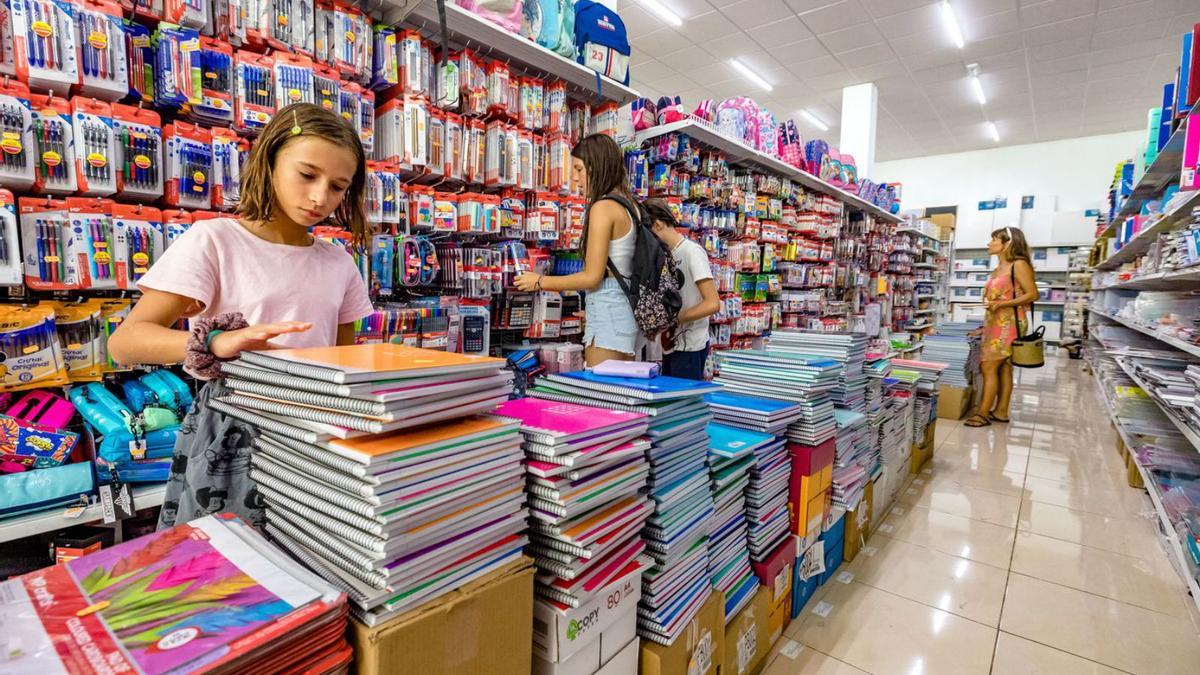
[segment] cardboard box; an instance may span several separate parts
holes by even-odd
[[[594,675],[631,675],[637,672],[639,639],[635,636]]]
[[[835,455],[836,447],[835,438],[831,438],[817,446],[811,446],[788,442],[787,446],[791,460],[793,476],[804,476],[814,474],[825,467],[832,464]]]
[[[796,548],[795,539],[789,537],[784,541],[761,562],[753,562],[752,566],[763,587],[769,591],[770,604],[772,611],[790,600],[792,577],[792,569],[796,556]]]
[[[863,497],[854,510],[847,511],[844,521],[845,532],[843,543],[843,559],[847,562],[852,561],[868,538],[872,529],[874,482],[868,482],[865,488]]]
[[[790,623],[791,619],[791,603],[790,582],[789,584],[789,592],[779,604],[771,609],[768,621],[768,630],[769,644],[774,645],[782,635],[783,632]]]
[[[724,595],[718,591],[713,591],[698,613],[671,646],[663,646],[648,640],[641,640],[640,657],[640,675],[716,675],[724,657],[725,635],[724,612]]]
[[[613,580],[598,590],[592,600],[578,608],[562,610],[540,599],[533,602],[533,654],[547,662],[564,662],[601,635],[610,626],[627,615],[629,608],[635,608],[641,596],[641,569],[634,565],[632,570]]]
[[[827,509],[831,502],[831,490],[824,490],[802,503],[799,509],[794,512],[792,520],[793,533],[802,536],[815,532],[819,534]]]
[[[1135,458],[1133,454],[1129,453],[1126,460],[1127,466],[1127,480],[1130,487],[1141,489],[1145,487],[1142,475],[1135,463]]]
[[[746,675],[757,672],[771,648],[769,619],[770,621],[769,593],[766,589],[760,588],[752,601],[745,606],[725,627],[725,650],[720,675]]]
[[[956,387],[948,385],[940,385],[938,391],[937,418],[958,420],[963,418],[972,408],[974,393],[974,387]]]
[[[548,661],[535,654],[533,661],[533,675],[598,675],[606,670],[632,640],[636,642],[637,615],[636,606],[629,605],[626,612],[568,658],[557,663]],[[635,647],[632,667],[636,669],[636,647]],[[632,673],[632,669],[612,672]]]
[[[396,672],[398,663],[411,672],[471,675],[475,673],[529,675],[532,667],[532,655],[528,645],[532,642],[534,566],[530,558],[523,558],[373,628],[351,619],[351,638],[354,647],[356,671],[362,675],[382,675]]]

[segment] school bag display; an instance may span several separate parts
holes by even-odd
[[[602,4],[593,0],[578,0],[574,5],[575,19],[574,34],[576,47],[578,51],[578,62],[597,72],[625,85],[629,83],[629,70],[630,46],[624,24],[616,13]]]

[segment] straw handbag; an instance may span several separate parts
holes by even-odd
[[[1025,368],[1036,368],[1044,366],[1044,338],[1045,326],[1039,326],[1032,332],[1024,335],[1020,334],[1021,329],[1017,307],[1013,306],[1013,310],[1018,336],[1013,340],[1011,360],[1013,366]],[[1015,280],[1015,275],[1010,267],[1011,280],[1014,298],[1017,294],[1017,286]]]

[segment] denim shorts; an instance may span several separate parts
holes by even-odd
[[[583,341],[585,346],[591,345],[630,355],[636,354],[639,331],[634,318],[632,309],[618,282],[613,277],[606,277],[597,290],[587,292],[585,302],[586,317]]]

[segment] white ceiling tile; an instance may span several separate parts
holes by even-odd
[[[1156,19],[1169,19],[1174,13],[1173,7],[1154,0],[1146,0],[1107,11],[1101,11],[1096,18],[1096,30],[1100,32],[1119,30],[1127,26],[1133,25]]]
[[[754,51],[759,48],[748,40],[747,41],[745,34],[739,32],[699,44],[719,60],[723,60],[739,56],[748,51]]]
[[[969,43],[975,41],[1019,31],[1022,27],[1017,10],[1011,10],[967,19],[960,19],[961,28],[965,40]]]
[[[1089,64],[1088,54],[1082,53],[1051,60],[1040,60],[1028,59],[1028,66],[1032,76],[1047,75],[1071,72],[1081,70],[1086,70]]]
[[[831,56],[827,49],[815,38],[789,44],[779,48],[770,50],[785,67],[819,58]]]
[[[659,58],[660,62],[678,71],[691,74],[695,79],[710,79],[707,73],[701,71],[701,69],[713,70],[718,64],[717,58],[697,45],[693,45]]]
[[[974,60],[982,70],[994,72],[1004,71],[1012,69],[1020,69],[1023,75],[1027,77],[1026,58],[1026,53],[1023,49],[1004,53],[980,57]]]
[[[863,0],[862,3],[870,14],[876,19],[888,18],[901,13],[922,7],[929,4],[929,0]]]
[[[813,10],[805,12],[799,15],[809,29],[818,35],[851,26],[860,23],[865,16],[865,10],[858,0],[840,0],[842,1]]]
[[[1080,36],[1064,40],[1035,46],[1026,45],[1030,61],[1039,60],[1051,60],[1088,52],[1091,40],[1090,36]]]
[[[689,40],[681,34],[670,28],[663,28],[636,40],[638,47],[651,56],[656,57],[664,55],[683,48],[691,44]]]
[[[888,45],[883,44],[874,45],[838,54],[836,58],[847,67],[856,70],[864,67],[888,62],[893,63],[903,71],[902,66]]]
[[[895,35],[885,31],[885,38],[893,48],[897,55],[903,58],[928,53],[934,51],[957,50],[943,32],[937,31],[925,31],[907,35]]]
[[[829,50],[835,54],[883,43],[884,41],[883,34],[877,29],[873,23],[865,23],[847,28],[821,34],[817,37]]]
[[[1045,1],[1025,6],[1020,9],[1020,20],[1022,27],[1027,29],[1085,16],[1091,16],[1095,14],[1098,0],[1045,0]]]
[[[739,29],[722,14],[717,11],[711,11],[686,21],[679,30],[696,44],[701,45],[710,40],[736,33]]]
[[[740,61],[756,72],[761,73],[768,70],[781,67],[781,64],[772,56],[766,52],[761,50],[755,50],[747,48],[737,56]],[[732,69],[732,66],[725,65],[732,72],[737,72]]]
[[[902,63],[896,60],[892,60],[879,63],[851,68],[852,72],[867,81],[878,82],[890,78],[906,74],[907,70]],[[846,56],[845,54],[838,58],[842,58]]]
[[[1094,33],[1091,43],[1091,48],[1099,50],[1119,45],[1125,42],[1133,42],[1145,40],[1153,40],[1180,33],[1172,28],[1172,20],[1157,19],[1151,21],[1128,25],[1122,28]]]
[[[838,0],[784,0],[795,13],[799,14],[826,6],[832,4]]]
[[[1106,11],[1130,5],[1137,4],[1143,0],[1099,0],[1098,7],[1099,11]]]
[[[647,53],[641,50],[637,45],[631,44],[630,62],[631,67],[635,67],[638,65],[654,58]]]
[[[713,5],[707,0],[657,0],[662,4],[679,16],[686,20],[705,14],[713,10]],[[619,11],[624,15],[625,9],[631,3],[623,1],[619,7]],[[636,4],[638,0],[634,0],[633,4]]]
[[[620,17],[630,38],[640,37],[665,27],[663,22],[644,8],[636,5],[630,5],[621,10]]]
[[[1079,113],[1083,110],[1085,90],[1081,87],[1075,87],[1061,95],[1050,98],[1034,97],[1033,106],[1038,113],[1044,111],[1051,113],[1059,111]]]
[[[945,49],[936,51],[900,58],[909,70],[914,72],[943,67],[952,66],[960,69],[964,69],[961,52],[951,49]]]
[[[965,79],[966,75],[965,67],[964,69],[961,64],[949,64],[913,72],[912,76],[918,83],[925,84],[947,81],[956,81]]]
[[[665,77],[676,74],[675,68],[661,61],[656,60],[652,60],[640,65],[635,71],[638,79],[649,82],[655,82],[660,80]]]
[[[742,1],[723,7],[720,11],[734,23],[744,29],[750,29],[794,16],[793,11],[781,0],[740,0]]]
[[[1092,36],[1094,21],[1094,15],[1088,15],[1080,17],[1027,29],[1023,31],[1024,43],[1027,47],[1033,47],[1059,43],[1075,38]]]
[[[964,61],[977,61],[990,56],[995,56],[1009,53],[1016,49],[1021,49],[1021,33],[1011,33],[1004,35],[992,37],[967,43],[960,52]]]
[[[709,4],[719,9],[724,7],[735,3],[741,0],[708,0]]]
[[[969,18],[984,16],[1017,9],[1017,0],[954,0],[953,5],[957,16]]]
[[[1088,75],[1089,80],[1100,80],[1114,78],[1131,78],[1143,76],[1149,69],[1154,58],[1143,58],[1102,66],[1093,66],[1089,68]]]
[[[789,17],[769,24],[760,26],[747,32],[752,40],[765,49],[771,49],[803,40],[812,38],[813,36],[799,19],[789,14]]]
[[[902,36],[934,30],[941,27],[940,5],[924,0],[918,7],[887,16],[886,19],[880,20],[877,24],[890,36]],[[889,6],[893,3],[887,2]]]
[[[788,65],[788,69],[803,80],[807,80],[811,78],[843,72],[845,69],[843,65],[837,61],[834,57],[823,57],[793,65]]]
[[[1090,66],[1099,66],[1119,63],[1142,57],[1154,57],[1159,55],[1159,45],[1157,40],[1143,40],[1145,41],[1126,42],[1112,48],[1107,48],[1092,52],[1086,55]]]
[[[804,78],[804,85],[822,92],[836,92],[840,98],[840,90],[848,86],[862,83],[860,79],[854,75],[846,71],[809,78]]]

